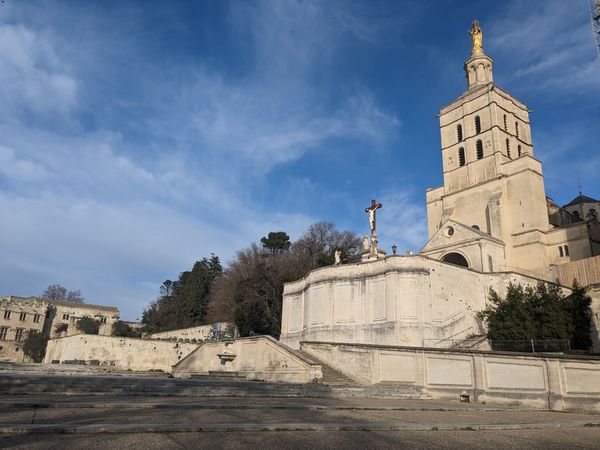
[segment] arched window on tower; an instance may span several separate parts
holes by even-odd
[[[507,128],[507,116],[505,113],[503,117],[504,121],[504,130],[507,131],[508,131]]]
[[[568,245],[565,245],[564,248],[565,256],[569,256],[569,250]]]
[[[559,246],[559,253],[560,257],[564,257],[563,249],[562,246]]]
[[[479,134],[481,131],[481,125],[480,118],[481,117],[477,116],[475,118],[475,128],[476,134]]]
[[[508,138],[506,140],[506,146],[507,156],[511,159],[512,159],[511,157],[510,146],[510,142]]]
[[[478,140],[476,143],[476,150],[477,158],[478,160],[483,158],[483,145],[481,140]]]
[[[521,149],[521,145],[518,145],[517,149],[518,151],[518,157],[521,157],[522,150]]]
[[[461,142],[463,140],[463,136],[462,125],[458,124],[460,125],[457,125],[457,136],[458,142]]]
[[[466,161],[465,160],[465,151],[463,147],[460,147],[458,151],[458,154],[459,166],[464,166]]]
[[[515,122],[515,128],[516,136],[518,139],[519,135],[519,126],[518,122]]]

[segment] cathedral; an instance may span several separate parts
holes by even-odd
[[[534,157],[528,108],[525,104],[493,83],[493,60],[485,54],[479,42],[475,40],[471,56],[464,64],[468,88],[460,97],[440,110],[440,125],[443,174],[443,186],[427,190],[428,241],[420,253],[431,257],[485,272],[517,270],[549,277],[551,266],[600,255],[600,229],[597,217],[599,201],[581,195],[561,209],[546,196],[541,162]],[[476,23],[472,33],[482,33]]]
[[[502,295],[510,282],[533,286],[540,281],[557,282],[567,290],[575,279],[588,288],[593,300],[594,348],[600,349],[598,337],[600,302],[600,202],[581,194],[562,208],[546,196],[541,162],[534,156],[528,106],[493,83],[493,59],[484,53],[480,25],[475,20],[470,32],[473,45],[469,59],[464,64],[468,90],[440,111],[440,123],[443,185],[426,191],[428,240],[418,255],[387,255],[377,248],[374,214],[378,206],[374,200],[370,209],[371,241],[365,239],[362,262],[317,269],[301,280],[286,284],[284,289],[281,340],[296,349],[302,341],[431,347],[452,347],[474,336],[485,336],[485,330],[476,314],[485,308],[489,289],[493,288]]]

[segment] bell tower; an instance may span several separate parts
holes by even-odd
[[[449,220],[470,228],[493,240],[496,246],[493,254],[474,256],[479,262],[469,265],[483,271],[515,266],[538,272],[547,270],[545,248],[536,245],[545,239],[535,233],[546,233],[549,226],[541,163],[533,157],[533,152],[528,109],[526,105],[493,83],[493,59],[484,53],[482,30],[475,19],[469,32],[472,42],[470,57],[464,64],[468,88],[461,96],[439,111],[443,176],[443,186],[427,191],[428,230],[430,239],[443,228],[444,223]],[[431,243],[422,252],[434,256]],[[524,251],[526,258],[520,258]],[[498,245],[504,246],[500,252]]]

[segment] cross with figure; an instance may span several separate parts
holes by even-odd
[[[371,242],[370,249],[370,254],[376,257],[377,253],[377,248],[376,225],[376,210],[382,207],[382,203],[378,203],[373,199],[370,206],[367,208],[365,208],[365,212],[369,214],[369,218],[371,238],[370,241]]]

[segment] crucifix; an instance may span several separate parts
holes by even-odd
[[[377,203],[376,200],[372,200],[371,205],[367,208],[365,208],[365,212],[369,214],[370,232],[371,235],[370,240],[370,256],[377,256],[377,248],[376,225],[376,210],[382,207],[382,203]]]

